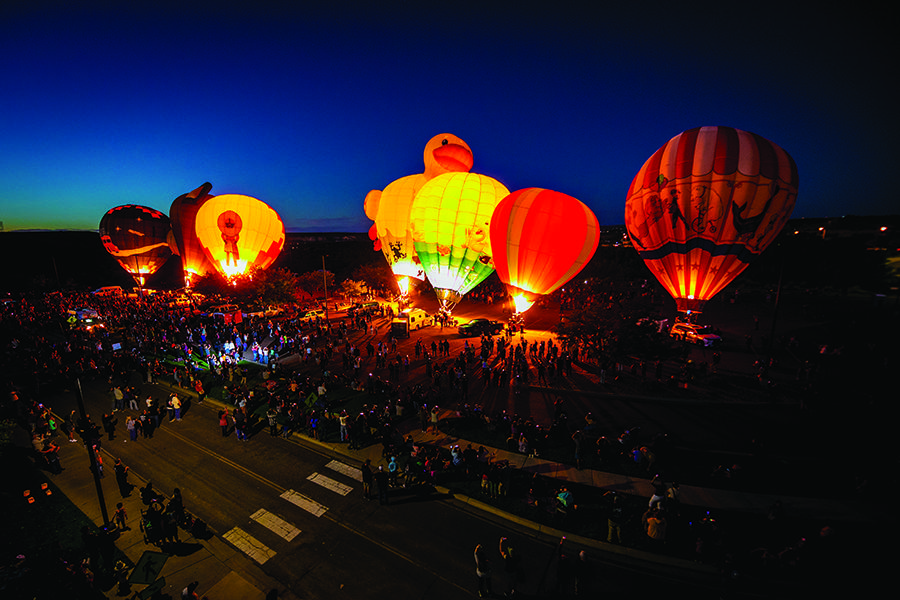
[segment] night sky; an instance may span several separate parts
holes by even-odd
[[[495,177],[511,190],[545,186],[571,195],[590,205],[603,225],[622,224],[626,189],[645,160],[672,136],[699,125],[725,125],[758,133],[785,148],[797,162],[801,183],[794,218],[897,213],[890,183],[897,157],[896,77],[897,35],[884,3],[798,3],[807,8],[785,8],[786,2],[618,3],[634,8],[597,8],[606,3],[322,2],[315,8],[285,8],[284,4],[208,2],[54,2],[3,2],[0,17],[0,215],[4,229],[96,229],[102,215],[113,206],[135,202],[168,212],[172,199],[210,180],[213,194],[240,193],[260,198],[278,211],[289,231],[366,231],[371,223],[362,211],[365,194],[403,176],[423,172],[423,146],[434,135],[448,131],[464,139],[474,152],[474,171]]]

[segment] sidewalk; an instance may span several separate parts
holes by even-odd
[[[292,599],[295,595],[265,573],[256,563],[211,531],[208,539],[198,539],[179,529],[181,544],[169,555],[158,574],[166,580],[162,591],[176,598],[190,582],[199,581],[197,593],[219,600],[263,600],[271,590],[277,590],[278,597]],[[862,522],[874,520],[872,515],[846,503],[833,500],[744,493],[682,485],[679,496],[683,504],[727,511],[741,511],[763,515],[777,499],[792,513],[814,518]],[[436,485],[437,492],[451,496],[458,502],[532,530],[536,535],[558,538],[565,536],[573,542],[631,563],[640,563],[645,568],[674,569],[699,576],[715,576],[716,570],[713,566],[577,535],[525,519],[484,502]],[[649,498],[653,492],[648,480],[589,469],[578,470],[571,466],[500,449],[490,449],[495,460],[507,460],[513,468],[563,481]],[[115,545],[136,565],[146,551],[156,552],[157,548],[145,542],[139,526],[140,513],[145,507],[141,500],[139,488],[147,482],[130,472],[129,481],[135,485],[129,496],[122,498],[112,470],[114,459],[102,449],[107,475],[101,480],[110,520],[116,503],[121,501],[127,511],[129,528],[117,534]],[[66,470],[52,478],[53,483],[98,526],[104,525],[93,480],[87,475],[89,458],[83,444],[61,442],[60,459]],[[371,444],[365,448],[351,450],[346,443],[334,441],[323,442],[295,433],[288,439],[291,443],[314,446],[340,457],[352,464],[361,464],[368,458],[373,466],[386,465],[380,444]],[[415,418],[401,422],[401,433],[419,443],[447,447],[458,444],[464,447],[469,441],[441,433],[422,432]],[[120,597],[114,587],[105,593],[110,598]],[[214,399],[207,398],[206,403],[216,406],[226,406]],[[131,587],[131,594],[146,589],[139,584]],[[454,417],[455,413],[445,410],[441,418]],[[184,394],[195,394],[181,389]]]
[[[213,532],[205,539],[197,539],[179,527],[179,543],[162,554],[156,546],[146,543],[139,524],[142,510],[147,509],[141,499],[140,490],[147,482],[129,471],[128,481],[135,486],[127,497],[122,498],[113,470],[114,458],[101,448],[105,475],[100,481],[111,522],[117,502],[122,502],[127,512],[127,529],[114,533],[115,546],[136,566],[147,551],[154,554],[158,564],[165,561],[154,577],[152,568],[150,581],[159,577],[166,579],[161,592],[172,598],[180,598],[182,590],[191,582],[198,581],[197,594],[220,600],[264,600],[271,590],[277,590],[278,598],[294,600],[296,596],[281,584],[270,577],[250,559]],[[82,443],[70,443],[63,437],[58,440],[60,460],[64,468],[61,474],[52,475],[50,481],[98,527],[104,526],[94,480],[90,473],[88,451]],[[135,584],[130,586],[129,598],[149,587],[144,584]],[[118,593],[118,586],[114,586],[104,594],[110,598],[123,598]]]

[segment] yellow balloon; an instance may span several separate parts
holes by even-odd
[[[472,152],[463,140],[452,134],[440,134],[432,138],[426,145],[423,155],[425,169],[423,173],[403,177],[392,182],[382,191],[373,189],[366,197],[364,206],[367,216],[375,221],[377,238],[381,243],[381,248],[395,276],[410,276],[423,280],[424,275],[409,229],[409,220],[411,205],[417,193],[426,182],[441,174],[455,172],[467,172],[473,165]]]
[[[245,273],[253,266],[264,269],[273,263],[283,247],[285,240],[285,231],[283,223],[277,212],[258,199],[243,195],[227,194],[212,197],[201,205],[196,216],[196,234],[207,257],[219,272],[228,277]]]

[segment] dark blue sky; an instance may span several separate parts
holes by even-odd
[[[5,2],[0,12],[0,217],[5,229],[95,229],[107,209],[131,202],[167,211],[173,198],[210,180],[213,194],[243,193],[265,201],[280,213],[289,231],[365,231],[370,224],[362,209],[366,192],[423,169],[422,150],[432,136],[446,131],[462,137],[474,151],[474,171],[496,177],[511,190],[532,186],[555,189],[585,201],[603,224],[622,224],[626,189],[642,164],[658,147],[683,130],[704,125],[727,125],[760,134],[785,148],[798,164],[801,187],[794,217],[897,213],[889,179],[896,163],[896,34],[882,4],[865,13],[865,3],[803,3],[807,11],[766,2],[652,3],[604,9],[602,3],[511,3],[423,2],[318,3],[326,6],[286,9],[283,4],[185,2],[188,8],[165,2]]]

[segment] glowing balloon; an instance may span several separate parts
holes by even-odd
[[[276,212],[262,201],[248,196],[232,194],[225,194],[210,198],[201,205],[196,214],[196,234],[207,258],[218,271],[227,277],[245,273],[253,266],[264,269],[271,265],[280,253],[285,241],[285,230],[282,220]]]
[[[191,192],[181,195],[172,202],[169,213],[177,253],[181,257],[186,286],[190,287],[194,278],[213,272],[215,268],[206,256],[196,234],[196,214],[200,207],[208,200],[213,197],[209,193],[213,185],[207,182]]]
[[[172,254],[167,237],[171,229],[169,218],[163,213],[151,208],[135,205],[123,205],[109,210],[100,221],[99,232],[104,248],[116,258],[121,265],[142,287],[145,283],[147,278],[158,270]]]
[[[364,205],[367,216],[375,221],[377,241],[394,274],[399,277],[406,276],[424,279],[424,272],[416,253],[413,240],[409,230],[410,209],[416,194],[426,182],[441,174],[452,172],[468,172],[473,163],[472,152],[464,141],[451,134],[441,134],[434,137],[427,143],[423,154],[425,169],[423,173],[404,177],[390,183],[383,191],[373,189],[366,197]]]
[[[550,294],[570,280],[590,261],[599,243],[599,223],[592,211],[580,201],[563,193],[539,188],[527,188],[513,192],[500,201],[493,214],[490,225],[490,235],[494,265],[500,280],[506,284],[516,304],[516,312],[523,312],[541,295]]]
[[[424,184],[413,200],[410,217],[410,228],[417,254],[444,310],[451,310],[462,296],[486,278],[493,270],[490,230],[491,217],[496,206],[510,192],[501,183],[487,176],[471,173],[450,173],[437,176]]]
[[[702,311],[704,303],[726,286],[758,255],[772,242],[790,216],[798,193],[798,173],[793,159],[779,146],[757,135],[728,127],[702,127],[686,131],[674,137],[651,156],[636,175],[627,194],[625,221],[631,241],[649,268],[676,301],[677,310],[688,313]]]

